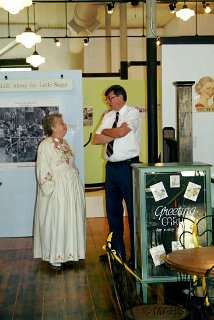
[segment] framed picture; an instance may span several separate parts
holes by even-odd
[[[0,110],[0,163],[32,162],[35,162],[36,158],[37,147],[40,142],[44,137],[42,122],[45,116],[52,112],[59,112],[59,106],[44,107],[40,106],[34,107],[1,107]]]

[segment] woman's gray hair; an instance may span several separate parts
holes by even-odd
[[[45,135],[50,136],[53,134],[53,131],[51,127],[55,124],[55,119],[58,118],[62,118],[62,114],[58,113],[53,113],[48,115],[44,118],[43,123],[43,127]]]

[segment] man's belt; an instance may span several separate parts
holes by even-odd
[[[136,163],[140,162],[139,160],[139,156],[138,156],[128,159],[120,161],[116,161],[114,162],[108,161],[109,164],[114,165],[120,165],[125,164]]]

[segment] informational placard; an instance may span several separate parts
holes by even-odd
[[[57,78],[49,79],[17,79],[11,80],[6,77],[6,79],[2,80],[0,80],[0,92],[24,92],[28,91],[32,92],[37,91],[61,91],[65,90],[67,91],[71,91],[73,83],[72,79]]]
[[[42,72],[16,72],[0,73],[0,91],[1,95],[0,106],[0,195],[1,199],[0,220],[0,237],[32,236],[33,222],[36,193],[35,163],[38,144],[44,137],[42,122],[45,116],[52,112],[60,112],[68,126],[68,131],[65,137],[72,145],[75,153],[75,161],[83,184],[84,186],[84,166],[83,117],[82,84],[82,75],[81,71],[76,70],[72,71]]]

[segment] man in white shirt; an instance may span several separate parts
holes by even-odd
[[[106,211],[110,232],[113,232],[112,246],[125,262],[126,258],[126,252],[123,237],[124,231],[123,214],[124,210],[123,205],[123,200],[125,200],[128,213],[128,217],[130,233],[130,248],[131,256],[129,261],[130,265],[134,265],[134,241],[133,218],[133,201],[132,178],[132,171],[131,164],[139,162],[140,145],[141,135],[141,116],[139,111],[136,107],[131,107],[126,104],[127,96],[125,89],[119,85],[114,85],[107,89],[105,93],[106,101],[110,107],[111,110],[105,114],[101,123],[94,136],[94,144],[105,145],[106,173],[105,191],[106,195]],[[101,256],[101,260],[103,260],[105,256]]]

